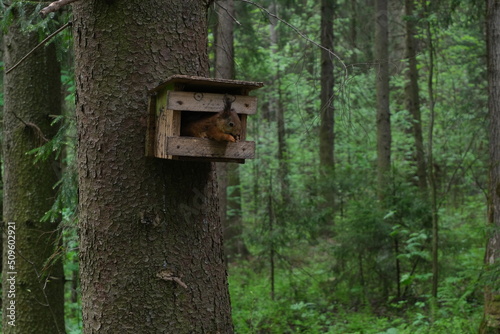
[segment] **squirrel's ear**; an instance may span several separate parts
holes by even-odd
[[[226,114],[230,114],[231,110],[231,106],[233,101],[227,94],[225,94],[223,99],[224,101],[224,106],[223,113]]]

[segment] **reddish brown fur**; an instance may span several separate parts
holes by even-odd
[[[203,138],[206,138],[218,141],[222,141],[235,142],[239,140],[241,132],[241,122],[239,117],[235,111],[230,109],[232,103],[226,96],[225,101],[225,106],[224,110],[214,115],[191,122],[182,127],[181,135]]]

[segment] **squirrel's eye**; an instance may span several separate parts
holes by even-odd
[[[234,123],[233,122],[229,122],[229,126],[232,127],[234,127]]]

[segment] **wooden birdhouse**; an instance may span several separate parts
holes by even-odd
[[[257,98],[248,95],[250,91],[262,87],[264,83],[221,79],[215,79],[182,75],[174,75],[154,89],[150,91],[148,125],[146,143],[146,156],[168,159],[232,162],[244,163],[245,159],[253,159],[255,154],[255,141],[246,141],[247,115],[255,114],[257,109]],[[185,135],[180,131],[186,124],[194,119],[202,119],[223,111],[225,107],[225,99],[231,99],[231,108],[238,116],[241,123],[241,131],[237,142],[222,141]]]

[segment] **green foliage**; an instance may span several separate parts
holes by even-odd
[[[0,1],[1,16],[0,17],[0,29],[5,33],[11,24],[18,24],[25,33],[29,33],[36,32],[39,37],[39,41],[43,40],[67,22],[72,20],[72,16],[70,12],[66,11],[60,11],[57,13],[50,13],[46,16],[39,15],[40,10],[47,6],[48,2],[36,1],[14,0],[8,2],[4,1]],[[58,47],[58,57],[61,61],[68,56],[72,46],[72,38],[71,29],[66,29],[51,38],[47,43],[57,43]]]
[[[56,43],[58,50],[58,56],[63,68],[61,78],[65,100],[63,108],[63,114],[54,118],[52,125],[58,128],[57,134],[46,142],[43,146],[25,153],[34,155],[35,161],[42,160],[53,161],[54,168],[60,172],[60,179],[54,186],[58,192],[51,210],[40,218],[44,221],[59,221],[63,239],[48,262],[61,258],[64,263],[65,295],[66,333],[81,333],[81,308],[78,275],[78,239],[75,226],[77,207],[77,196],[78,190],[75,159],[76,137],[74,110],[75,88],[71,60],[69,56],[72,39],[70,29],[67,29],[51,39],[48,43]],[[54,31],[71,18],[71,14],[65,11],[50,14],[46,17],[42,17],[38,12],[49,3],[47,2],[14,0],[10,1],[0,1],[0,28],[5,33],[12,24],[19,25],[25,33],[38,33],[40,41]],[[3,88],[0,92],[0,106],[3,106]],[[4,71],[4,63],[0,61],[0,67]],[[16,89],[29,89],[29,87],[16,87]]]
[[[44,18],[39,14],[40,10],[47,6],[47,3],[43,2],[19,0],[11,0],[8,4],[4,1],[1,1],[0,7],[2,10],[2,14],[0,22],[0,26],[4,32],[14,22],[21,24],[21,26],[26,32],[39,31],[47,31],[48,27],[54,19],[56,13],[51,13],[46,17]]]
[[[332,275],[328,262],[323,260],[329,259],[328,253],[322,252],[330,246],[324,244],[315,246],[313,250],[309,249],[307,261],[303,261],[305,253],[300,256],[302,262],[298,263],[289,262],[278,270],[276,291],[279,297],[271,300],[269,280],[264,279],[268,273],[255,262],[246,262],[230,267],[230,292],[232,297],[233,315],[236,333],[347,333],[371,333],[375,334],[390,333],[412,334],[417,333],[472,333],[476,331],[483,310],[475,304],[468,301],[466,296],[455,292],[458,283],[453,277],[446,281],[443,287],[444,295],[440,303],[438,319],[432,320],[427,303],[423,301],[401,301],[390,306],[392,315],[383,315],[389,312],[382,308],[371,311],[364,308],[349,308],[334,297],[339,293],[325,288],[340,278]],[[310,247],[302,245],[296,254]]]
[[[405,71],[395,73],[391,79],[391,99],[393,148],[391,184],[387,185],[388,198],[382,211],[376,192],[376,161],[374,80],[377,66],[371,66],[372,58],[373,8],[340,0],[335,21],[335,50],[349,66],[349,77],[345,80],[341,64],[336,62],[335,178],[327,184],[319,184],[317,134],[319,126],[319,51],[298,36],[285,25],[278,23],[279,46],[270,51],[269,22],[256,7],[248,9],[236,34],[238,74],[243,78],[267,82],[266,87],[258,91],[261,112],[250,120],[250,135],[257,143],[258,157],[241,167],[244,232],[246,243],[255,257],[251,263],[239,264],[231,272],[231,290],[238,333],[470,333],[476,330],[481,311],[483,280],[496,281],[499,272],[494,268],[485,274],[483,268],[486,213],[485,191],[487,184],[486,92],[483,32],[480,25],[471,24],[477,10],[473,2],[447,1],[417,8],[415,19],[420,31],[418,61],[422,122],[425,150],[429,148],[430,108],[427,89],[429,70],[425,23],[430,22],[436,49],[433,82],[435,95],[433,134],[434,171],[437,179],[438,213],[440,229],[440,284],[437,313],[430,300],[431,276],[431,210],[428,193],[422,194],[417,185],[414,142],[411,117],[406,109],[403,93],[407,80]],[[289,6],[278,0],[278,14],[314,40],[319,38],[319,10],[317,2],[301,1]],[[273,104],[278,99],[285,109],[286,143],[286,165],[289,174],[282,180],[277,155],[276,117]],[[321,232],[326,212],[322,205],[321,187],[335,188],[336,202],[331,204],[336,214],[332,238],[323,238]],[[269,252],[275,250],[275,301],[270,299]],[[248,264],[258,270],[244,270]],[[259,19],[261,24],[247,24]]]
[[[82,329],[81,308],[81,295],[80,286],[78,281],[79,277],[78,250],[78,239],[75,228],[67,228],[63,230],[64,246],[64,251],[65,255],[64,262],[64,270],[67,281],[65,292],[65,309],[66,329],[68,334],[76,334],[81,333]]]
[[[373,55],[373,5],[343,0],[337,1],[335,21],[335,52],[347,66],[334,57],[335,71],[335,168],[332,179],[326,181],[319,176],[318,132],[320,123],[320,74],[319,49],[310,41],[319,42],[321,4],[312,0],[263,0],[255,3],[269,10],[276,4],[277,15],[295,28],[277,20],[275,28],[277,39],[271,38],[269,25],[275,21],[257,6],[236,0],[235,62],[238,79],[262,81],[267,85],[255,93],[259,99],[259,113],[249,118],[248,137],[256,142],[257,157],[240,167],[242,210],[229,215],[242,215],[244,226],[243,236],[251,255],[250,260],[233,263],[229,269],[233,316],[237,333],[372,333],[376,334],[453,333],[474,333],[482,313],[482,288],[486,285],[495,291],[499,290],[500,267],[493,265],[483,269],[484,244],[488,235],[486,227],[487,151],[487,112],[485,48],[482,18],[483,3],[474,0],[462,1],[419,2],[414,18],[418,31],[418,67],[424,143],[427,156],[430,136],[429,62],[426,26],[429,22],[436,51],[432,81],[435,95],[432,151],[437,188],[440,235],[440,276],[438,301],[430,300],[431,275],[431,210],[428,193],[423,194],[417,185],[412,119],[405,105],[406,70],[395,70],[391,80],[392,170],[384,206],[379,203],[376,186],[375,77],[377,68]],[[66,112],[53,121],[60,131],[43,146],[31,152],[39,159],[57,159],[63,167],[54,206],[43,219],[63,221],[64,231],[65,276],[68,280],[66,295],[67,333],[81,333],[78,275],[78,240],[74,226],[77,213],[76,132],[73,112],[75,91],[71,60],[66,54],[71,45],[71,33],[67,31],[58,37],[59,55],[65,67],[62,78],[66,99]],[[54,20],[55,13],[42,20],[37,13],[43,3],[29,9],[24,1],[13,1],[7,6],[2,2],[2,29],[19,17],[26,31],[38,31],[43,38],[61,24]],[[284,159],[278,161],[277,106],[284,108],[285,136]],[[326,203],[321,194],[324,188],[334,190],[335,203]],[[274,268],[274,301],[271,295],[271,251]],[[330,212],[335,212],[334,226],[326,224]],[[399,68],[406,60],[390,59]],[[70,14],[64,13],[59,22],[70,20]]]
[[[51,209],[42,217],[42,221],[56,221],[61,219],[65,222],[72,222],[76,219],[76,215],[78,196],[77,191],[78,187],[75,160],[75,121],[73,118],[61,115],[56,117],[52,125],[53,126],[59,123],[62,123],[56,135],[44,145],[34,149],[27,153],[35,155],[35,162],[39,160],[55,159],[63,166],[61,175],[54,187],[58,189],[57,196]]]

